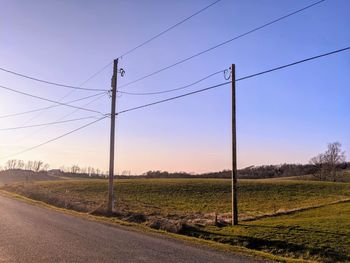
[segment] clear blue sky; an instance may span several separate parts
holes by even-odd
[[[114,58],[131,48],[212,2],[208,0],[152,1],[38,1],[0,0],[0,67],[54,81],[78,85]],[[345,52],[290,68],[237,83],[237,117],[238,161],[239,167],[264,164],[295,163],[307,163],[311,157],[324,150],[328,142],[339,141],[350,158],[350,102],[350,52]],[[136,173],[159,169],[173,171],[203,172],[230,168],[230,85],[208,92],[120,116],[117,121],[116,171],[127,170]],[[329,0],[317,6],[148,79],[126,88],[129,91],[149,91],[173,88],[190,83],[211,73],[226,68],[235,62],[237,78],[243,76],[350,45],[350,2],[346,0]],[[126,70],[126,76],[118,82],[121,85],[274,19],[315,2],[310,0],[222,0],[221,2],[154,41],[120,60],[120,66]],[[91,165],[107,171],[108,159],[109,121],[104,121],[60,140],[13,158],[28,160],[41,159],[56,167],[75,164],[86,166]],[[16,131],[0,131],[0,158],[60,135],[87,122],[85,121],[55,126],[40,130],[36,128]],[[33,82],[0,72],[0,84],[57,100],[68,94],[70,90]],[[0,115],[14,113],[51,104],[0,90]],[[62,106],[37,115],[37,113],[13,118],[1,119],[1,127],[54,121],[74,110]],[[124,95],[117,100],[119,110],[168,97],[170,94],[146,97],[135,97]],[[106,89],[110,87],[111,66],[88,83],[84,87]],[[105,97],[87,106],[104,112],[110,111],[110,100]],[[219,75],[190,89],[192,90],[223,82],[223,76]],[[77,91],[70,94],[65,100],[83,97],[93,93]],[[91,116],[86,112],[77,112],[68,118]],[[171,95],[184,93],[180,91]]]

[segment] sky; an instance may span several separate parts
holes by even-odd
[[[120,55],[213,2],[209,0],[173,1],[149,0],[82,1],[0,0],[0,67],[46,80],[77,86]],[[237,82],[237,155],[239,168],[254,165],[292,163],[308,163],[310,158],[325,150],[328,143],[339,141],[350,160],[350,102],[350,51],[347,51],[247,80]],[[126,170],[136,175],[151,170],[183,171],[197,173],[231,169],[231,86],[227,85],[206,92],[118,116],[116,127],[116,174]],[[349,16],[350,4],[349,0],[328,0],[316,6],[144,80],[120,89],[131,92],[148,92],[176,88],[193,82],[215,72],[226,69],[235,63],[237,78],[345,47],[350,46]],[[222,0],[215,5],[144,46],[121,58],[118,65],[126,71],[124,77],[118,76],[119,86],[141,77],[314,2],[309,0]],[[0,131],[0,166],[5,164],[8,159],[43,160],[53,168],[73,165],[97,167],[102,170],[108,170],[109,154],[109,119],[105,119],[70,135],[22,154],[16,153],[62,135],[93,120],[84,120],[45,127],[6,131]],[[94,91],[77,91],[36,82],[0,71],[0,85],[59,101],[69,101],[98,93]],[[62,106],[35,113],[0,119],[0,128],[52,122],[64,118],[99,117],[99,113],[92,113]],[[50,106],[54,104],[0,89],[0,116]],[[117,111],[225,82],[224,75],[219,74],[188,89],[167,94],[147,96],[122,95],[117,98]],[[85,89],[110,89],[112,65],[84,84]],[[110,97],[106,96],[88,99],[74,104],[106,113],[110,112]]]

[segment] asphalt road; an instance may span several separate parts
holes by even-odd
[[[0,262],[122,262],[150,262],[155,263],[160,262],[164,263],[177,262],[258,262],[250,258],[214,250],[207,247],[191,244],[187,242],[154,234],[147,234],[120,227],[111,226],[107,224],[100,223],[35,206],[0,195]]]

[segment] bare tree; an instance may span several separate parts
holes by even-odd
[[[77,165],[73,165],[71,168],[71,173],[73,173],[74,174],[79,172],[80,171],[80,167]]]
[[[23,169],[25,164],[24,165],[24,161],[22,160],[17,160],[17,169]]]
[[[42,167],[42,169],[40,170],[44,171],[48,171],[49,167],[50,167],[49,164],[45,163]]]
[[[341,148],[341,144],[339,142],[336,142],[328,144],[328,148],[326,152],[324,153],[324,157],[327,168],[328,171],[329,169],[330,176],[332,181],[336,181],[337,178],[339,174],[337,170],[339,165],[345,162],[345,152],[343,152]]]
[[[25,165],[25,169],[28,170],[33,170],[33,161],[27,161],[27,163]]]
[[[86,167],[82,167],[80,170],[80,173],[85,174],[89,174],[87,172],[87,168]]]
[[[335,182],[339,176],[338,168],[341,164],[345,162],[345,153],[341,149],[341,145],[338,141],[333,143],[329,143],[326,152],[318,155],[310,160],[310,163],[316,168],[315,171],[314,176],[321,180],[325,180],[329,179]]]
[[[6,162],[5,169],[11,170],[18,169],[22,166],[23,162],[24,161],[13,159],[11,160],[9,160]]]
[[[33,171],[35,172],[39,172],[41,169],[44,163],[42,162],[44,161],[34,161],[33,166]]]
[[[326,173],[324,165],[325,163],[324,159],[324,154],[320,154],[316,156],[312,158],[311,157],[310,164],[312,164],[315,168],[315,169],[313,173],[313,176],[320,180],[325,180],[326,178]]]

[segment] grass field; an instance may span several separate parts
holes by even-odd
[[[294,214],[268,218],[243,223],[236,227],[227,227],[221,228],[213,226],[201,227],[196,227],[189,229],[187,234],[198,237],[223,243],[247,247],[289,257],[310,259],[325,262],[350,262],[350,202],[345,203],[335,204],[320,208],[299,212]]]
[[[220,179],[137,179],[133,180],[118,180],[115,185],[117,201],[123,209],[130,210],[136,212],[169,214],[206,213],[229,213],[231,205],[230,186],[230,180]],[[251,216],[256,216],[288,210],[325,204],[350,197],[350,184],[344,183],[339,183],[304,181],[298,181],[266,179],[262,180],[243,180],[239,182],[239,203],[240,217],[245,218]],[[107,193],[107,180],[100,180],[68,181],[59,181],[37,182],[26,184],[16,184],[6,188],[35,199],[41,196],[46,196],[52,199],[63,200],[67,203],[73,204],[82,211],[90,211],[105,202]]]
[[[127,180],[117,180],[115,187],[119,212],[129,215],[141,213],[149,219],[155,217],[176,220],[183,220],[192,223],[193,227],[184,227],[182,233],[216,241],[270,252],[278,255],[320,260],[330,262],[350,260],[349,251],[350,208],[349,203],[328,205],[333,202],[350,198],[350,183],[319,182],[313,181],[264,179],[260,180],[239,180],[239,205],[240,219],[250,219],[266,215],[270,216],[282,212],[325,205],[324,207],[251,221],[243,221],[240,226],[233,228],[228,226],[220,228],[215,226],[202,226],[204,222],[213,222],[217,212],[219,219],[229,219],[230,205],[230,180],[222,179],[131,179]],[[5,189],[34,199],[43,201],[58,206],[86,212],[92,211],[105,202],[107,195],[107,180],[83,180],[75,181],[65,180],[14,184],[6,186]],[[199,218],[203,221],[192,221]]]

